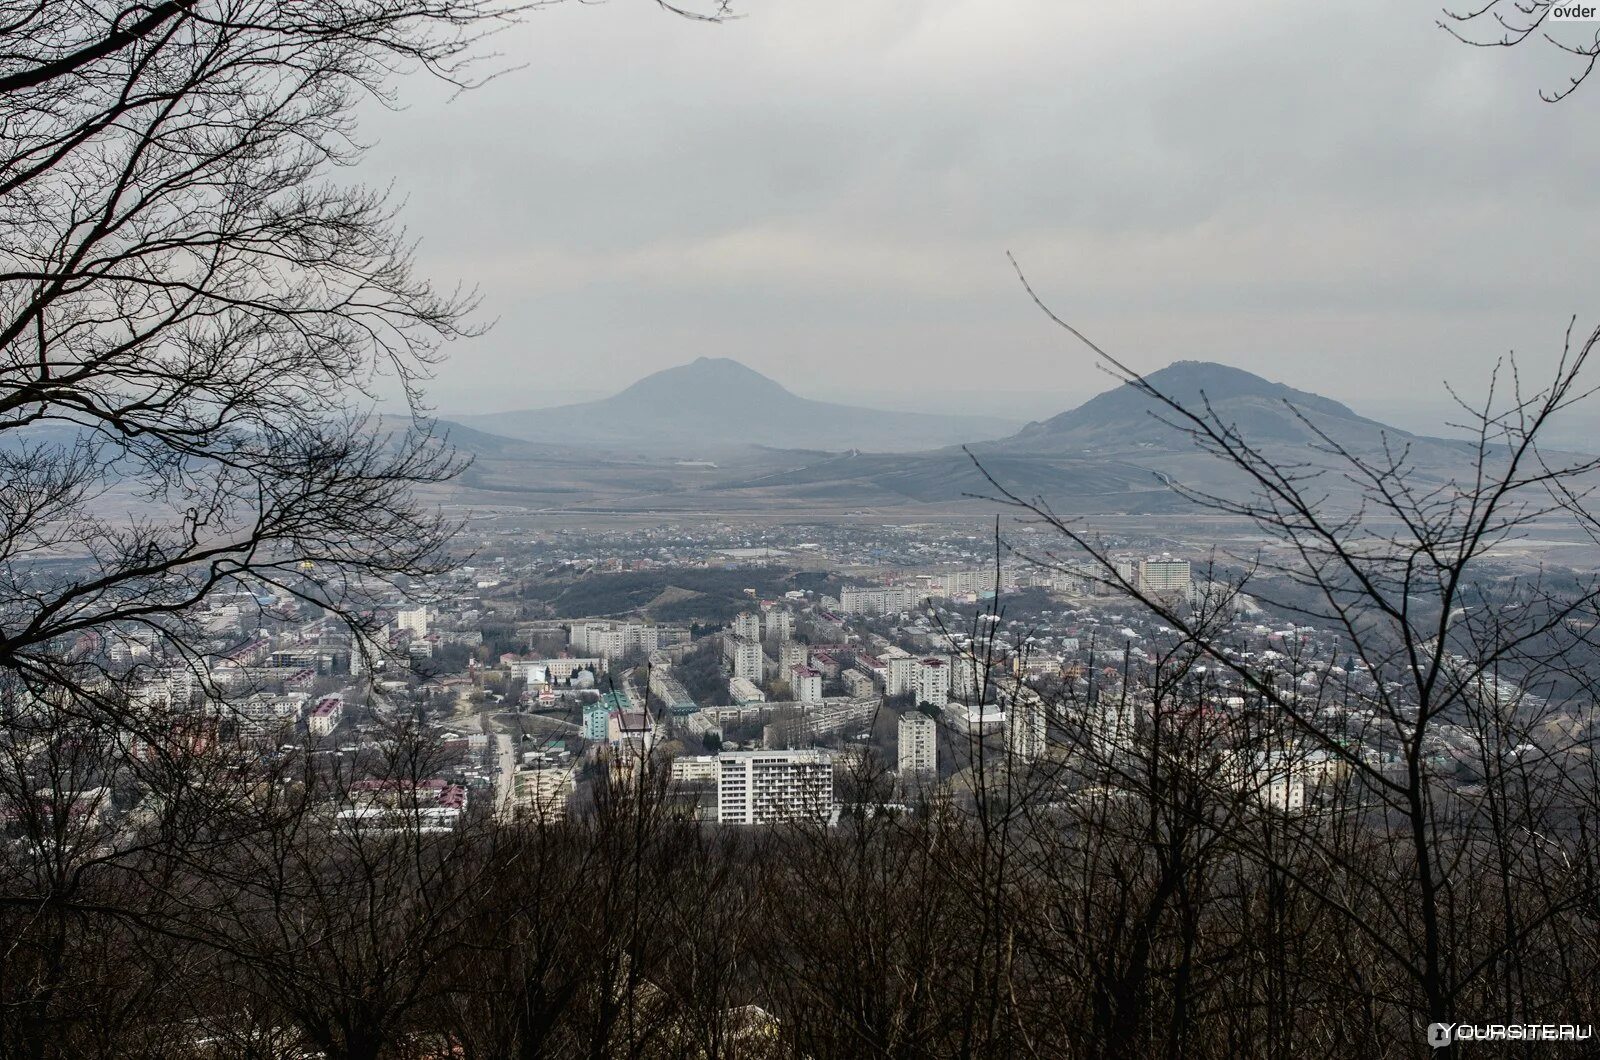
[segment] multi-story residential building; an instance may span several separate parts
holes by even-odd
[[[757,639],[752,639],[732,633],[728,633],[723,636],[724,654],[732,676],[758,682],[762,676],[764,658],[761,642]]]
[[[1188,594],[1191,588],[1191,563],[1187,560],[1175,559],[1168,554],[1161,557],[1145,559],[1139,563],[1137,584],[1141,592],[1154,594],[1177,593]]]
[[[766,613],[765,619],[766,635],[769,639],[781,642],[792,640],[794,633],[794,617],[792,612],[783,608],[775,608]]]
[[[1097,695],[1087,713],[1087,733],[1091,751],[1105,759],[1131,748],[1137,722],[1137,704],[1131,696],[1119,694]]]
[[[991,679],[986,647],[976,643],[970,650],[963,651],[952,659],[950,686],[950,697],[965,701],[979,702],[992,697],[997,682]]]
[[[959,571],[945,574],[929,576],[928,581],[930,595],[941,597],[980,596],[993,593],[997,587],[1003,591],[1010,588],[1014,580],[1010,572],[1003,569],[998,573],[992,568]]]
[[[661,708],[676,716],[692,714],[698,706],[681,682],[671,675],[668,669],[660,668],[651,670],[648,688]]]
[[[881,660],[885,668],[885,689],[887,695],[897,695],[915,691],[917,667],[920,660],[916,657],[905,654],[885,655]]]
[[[543,824],[558,822],[566,818],[570,798],[576,787],[576,780],[573,768],[557,766],[520,770],[514,774],[512,792],[512,808],[516,816]]]
[[[413,608],[402,608],[397,611],[395,620],[396,628],[402,631],[407,631],[417,638],[425,637],[428,632],[428,615],[426,606],[420,606]]]
[[[846,732],[857,733],[871,725],[881,706],[881,699],[875,696],[861,698],[827,697],[816,703],[789,702],[768,705],[779,717],[763,727],[763,744],[769,748],[806,748],[814,746],[819,740]]]
[[[583,716],[582,734],[585,739],[596,742],[605,741],[609,736],[609,716],[615,705],[612,700],[619,698],[614,693],[609,693],[600,700],[584,707]]]
[[[743,612],[735,616],[730,629],[734,635],[756,641],[761,641],[762,624],[760,614],[748,612]]]
[[[718,757],[718,819],[725,824],[759,825],[798,819],[824,821],[831,815],[833,807],[833,762],[831,753],[820,748],[788,751],[765,750],[721,753]]]
[[[672,638],[669,631],[648,622],[587,619],[575,621],[571,624],[569,642],[576,651],[609,659],[637,651],[655,651]]]
[[[874,681],[869,674],[858,669],[852,669],[844,672],[841,676],[842,681],[849,695],[856,697],[864,697],[872,695],[875,689]]]
[[[330,736],[342,720],[343,702],[341,695],[334,694],[323,697],[312,709],[308,718],[308,728],[312,736]]]
[[[918,711],[912,711],[901,715],[898,722],[898,742],[897,749],[898,771],[904,776],[919,774],[935,774],[937,769],[937,728],[935,719]]]
[[[1023,689],[1020,693],[1012,697],[1005,715],[1005,729],[1008,750],[1015,758],[1032,761],[1043,757],[1047,744],[1048,722],[1047,707],[1042,698],[1028,689]]]
[[[269,656],[268,665],[277,668],[310,668],[321,674],[331,673],[337,665],[342,665],[342,659],[345,654],[343,645],[314,645],[285,646],[274,649]]]
[[[915,589],[903,586],[888,586],[884,587],[846,587],[841,590],[839,599],[840,611],[846,615],[873,615],[907,610],[917,604],[924,597]]]
[[[917,703],[942,708],[949,700],[951,669],[947,658],[939,657],[927,657],[917,660],[915,667],[913,689]]]
[[[260,693],[248,697],[238,704],[236,711],[240,735],[247,737],[269,737],[292,730],[302,716],[307,698],[303,693],[278,694]]]
[[[794,700],[803,703],[820,703],[823,697],[822,676],[818,671],[807,666],[799,665],[791,668],[789,672],[789,680]]]
[[[671,766],[671,781],[678,784],[716,782],[719,776],[718,755],[701,755],[699,756],[681,756],[673,759]]]
[[[784,640],[779,643],[778,654],[779,673],[788,673],[795,665],[803,666],[808,664],[808,646],[800,642],[789,640]]]
[[[1254,796],[1261,805],[1283,812],[1298,813],[1306,809],[1307,773],[1303,765],[1294,754],[1280,752],[1258,752],[1246,760],[1243,755],[1230,769],[1236,787]]]
[[[742,706],[750,704],[766,703],[767,696],[749,678],[741,677],[732,677],[729,682],[729,692],[736,704]]]

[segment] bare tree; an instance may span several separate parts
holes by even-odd
[[[351,850],[314,865],[286,837],[319,807],[302,801],[253,806],[257,786],[296,782],[262,756],[227,747],[217,640],[205,629],[203,608],[223,591],[302,602],[354,630],[363,652],[373,589],[442,569],[453,527],[417,491],[450,478],[464,464],[426,415],[422,387],[448,341],[473,333],[471,293],[437,289],[413,273],[410,245],[384,195],[338,172],[360,156],[354,117],[363,101],[389,102],[397,79],[416,70],[464,88],[482,81],[483,40],[540,0],[0,0],[0,482],[0,902],[13,945],[0,949],[0,1026],[7,1054],[40,1055],[72,1042],[67,1016],[97,966],[83,961],[87,943],[127,932],[240,957],[254,944],[248,996],[276,999],[267,1019],[295,1012],[262,983],[286,985],[276,953],[240,926],[276,922],[241,897],[231,934],[188,902],[205,879],[242,879],[239,858],[280,851],[257,878],[331,898],[353,878],[388,898],[404,885],[440,894],[470,877],[454,858],[429,863],[440,843],[413,843],[410,870],[350,875]],[[301,1013],[301,1027],[323,1048],[363,1053],[382,1045],[369,1023],[424,1007],[420,997],[375,996],[365,1013]],[[418,944],[435,929],[427,893],[396,901],[375,936],[421,925]],[[384,975],[382,946],[372,958],[337,950],[307,967]],[[337,905],[305,910],[308,923],[353,930]],[[82,1007],[75,1026],[112,1026],[110,1002]],[[102,800],[130,813],[117,829],[100,829]],[[391,420],[373,410],[393,394],[406,410]],[[134,641],[147,662],[112,658]]]
[[[1510,48],[1531,41],[1540,42],[1566,56],[1574,71],[1566,76],[1566,83],[1558,88],[1539,91],[1547,102],[1558,102],[1568,97],[1586,81],[1600,59],[1600,29],[1595,29],[1593,21],[1560,22],[1557,12],[1575,6],[1563,0],[1475,0],[1474,6],[1461,8],[1446,6],[1439,26],[1462,43],[1482,48]]]
[[[1215,622],[1126,578],[1088,525],[1053,513],[1045,499],[1018,497],[997,483],[1000,500],[1061,534],[1103,579],[1167,623],[1228,681],[1226,692],[1296,745],[1318,751],[1352,778],[1329,814],[1297,824],[1278,853],[1251,852],[1267,870],[1294,873],[1296,887],[1333,913],[1386,965],[1384,1003],[1425,1022],[1446,1022],[1500,1005],[1549,1018],[1583,990],[1581,976],[1529,987],[1529,964],[1549,970],[1548,952],[1579,956],[1559,927],[1594,906],[1593,870],[1586,865],[1592,796],[1582,781],[1594,748],[1592,672],[1558,689],[1551,678],[1592,652],[1600,584],[1593,576],[1505,575],[1494,564],[1495,549],[1552,521],[1594,535],[1587,499],[1598,464],[1594,458],[1547,451],[1539,441],[1551,419],[1591,393],[1584,373],[1600,332],[1570,341],[1546,385],[1529,391],[1511,364],[1509,396],[1461,406],[1475,437],[1461,448],[1461,465],[1438,484],[1419,475],[1403,439],[1379,439],[1366,449],[1332,437],[1290,405],[1312,441],[1301,457],[1274,456],[1257,447],[1205,400],[1185,402],[1163,392],[1052,314],[1050,318],[1084,342],[1186,441],[1227,467],[1239,488],[1218,492],[1171,484],[1196,505],[1255,527],[1270,543],[1257,553],[1230,557],[1238,573],[1222,594],[1249,591],[1276,611],[1338,633],[1342,659],[1323,660],[1315,670],[1266,668],[1236,652]],[[1329,499],[1335,483],[1358,498],[1348,506]],[[1452,762],[1465,754],[1470,776],[1456,776]]]

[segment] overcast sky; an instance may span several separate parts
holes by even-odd
[[[885,406],[951,408],[967,393],[974,412],[1017,398],[1023,417],[1046,415],[1106,386],[1090,358],[1030,307],[1004,257],[1013,250],[1046,300],[1108,348],[1145,371],[1185,357],[1219,360],[1377,412],[1436,390],[1443,377],[1473,386],[1508,348],[1541,362],[1557,349],[1569,314],[1600,315],[1592,265],[1600,237],[1599,83],[1557,107],[1537,98],[1563,71],[1548,49],[1478,50],[1455,44],[1436,27],[1434,2],[1235,0],[1157,4],[1123,0],[750,0],[740,21],[704,26],[664,14],[643,0],[548,8],[496,41],[505,61],[522,67],[454,101],[417,78],[400,86],[407,110],[368,115],[362,179],[394,185],[427,275],[480,287],[491,334],[456,346],[430,393],[442,413],[533,407],[615,390],[645,373],[704,355],[735,357],[803,394]]]

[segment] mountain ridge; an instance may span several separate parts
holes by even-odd
[[[1218,495],[1247,493],[1253,486],[1247,474],[1198,450],[1192,438],[1171,424],[1177,413],[1126,381],[1046,420],[1031,422],[1007,437],[922,452],[833,457],[715,487],[725,492],[765,491],[769,496],[822,501],[833,497],[867,504],[875,496],[899,502],[936,503],[996,494],[990,477],[1018,496],[1046,496],[1058,510],[1120,514],[1178,512],[1186,506],[1173,483]],[[1150,385],[1192,410],[1209,412],[1264,457],[1300,467],[1338,462],[1326,451],[1328,440],[1369,458],[1389,444],[1403,445],[1422,478],[1435,481],[1464,465],[1465,443],[1416,435],[1365,417],[1340,402],[1217,362],[1178,361],[1143,377]],[[1331,479],[1327,489],[1330,503],[1345,504],[1354,499],[1345,485]]]

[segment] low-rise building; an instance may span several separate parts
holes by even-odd
[[[729,686],[730,695],[738,706],[766,703],[767,696],[748,678],[740,676],[730,679]]]
[[[699,783],[716,783],[719,774],[718,755],[701,755],[699,756],[681,756],[673,759],[671,766],[671,781],[676,784]]]
[[[823,698],[823,687],[822,676],[818,671],[807,666],[800,665],[792,667],[789,673],[789,680],[794,700],[803,703],[820,703]]]
[[[330,736],[342,719],[344,706],[342,696],[334,694],[321,698],[312,709],[308,717],[308,728],[312,736]]]

